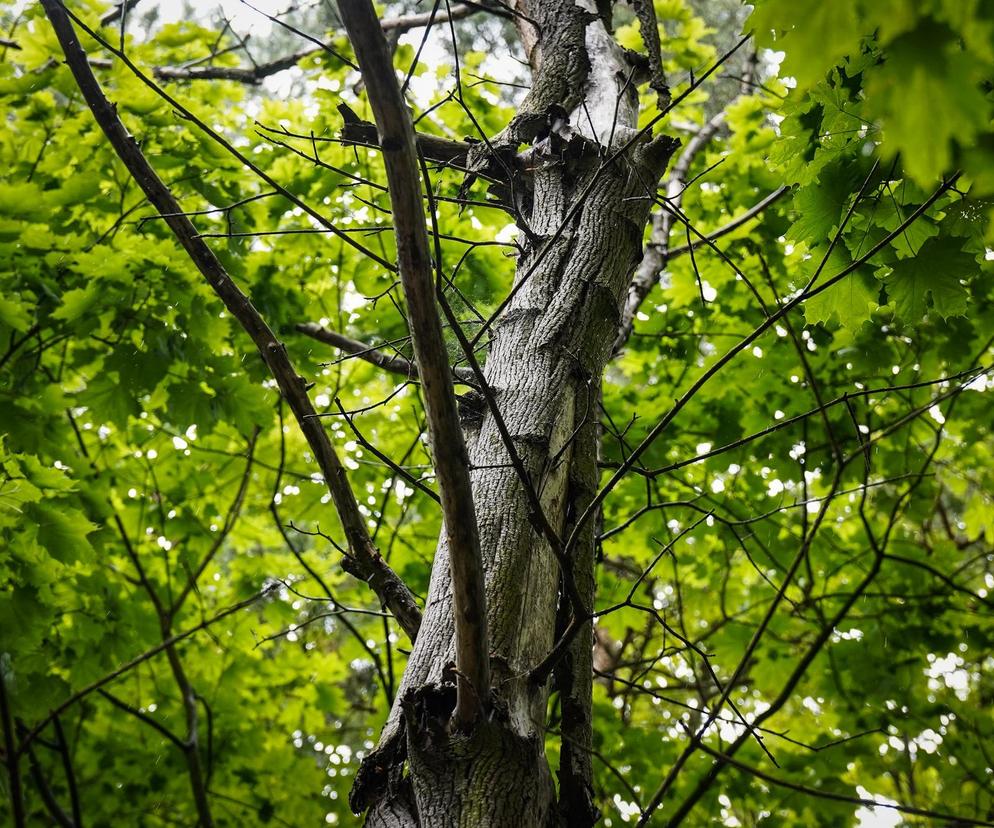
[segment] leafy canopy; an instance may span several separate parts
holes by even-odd
[[[704,246],[670,259],[605,381],[603,461],[609,474],[689,386],[777,307],[810,284],[821,289],[724,366],[605,503],[597,608],[628,604],[597,619],[594,746],[597,802],[611,825],[637,817],[717,693],[701,652],[722,681],[730,677],[799,548],[808,552],[731,698],[745,717],[762,717],[822,634],[802,681],[763,726],[781,776],[820,790],[990,816],[994,629],[990,621],[994,583],[994,471],[989,372],[994,325],[990,209],[994,193],[994,7],[958,0],[806,3],[760,0],[748,21],[759,55],[755,85],[744,93],[734,61],[685,98],[662,124],[685,139],[721,108],[727,125],[693,161],[682,209],[703,233],[723,226],[784,184],[792,193],[716,242],[726,259]],[[201,746],[218,825],[349,823],[347,796],[359,760],[372,748],[402,671],[408,642],[367,590],[339,567],[341,535],[323,479],[250,342],[217,302],[107,145],[82,101],[41,11],[34,4],[2,21],[19,48],[0,46],[0,166],[0,675],[15,721],[30,729],[70,696],[178,632],[207,625],[176,648],[202,718]],[[144,150],[241,287],[284,340],[343,459],[378,548],[416,593],[424,595],[440,522],[437,504],[412,482],[433,486],[417,385],[305,337],[295,327],[309,321],[409,356],[406,328],[392,274],[315,225],[90,38],[83,38],[100,80]],[[370,117],[354,72],[331,52],[317,52],[260,89],[229,81],[163,82],[163,88],[283,186],[385,260],[394,254],[378,153],[337,143],[339,101]],[[184,755],[169,735],[182,737],[187,715],[174,666],[160,653],[61,714],[86,823],[162,826],[195,821]],[[463,108],[452,98],[452,57],[413,65],[412,98],[420,130],[455,139],[499,132],[521,98],[486,53],[504,43],[499,21],[476,18],[460,45]],[[449,296],[467,327],[495,310],[511,285],[513,222],[474,189],[470,206],[456,203],[462,177],[434,170],[444,262],[456,285]],[[858,806],[794,794],[729,768],[694,810],[690,824],[844,825],[857,822]],[[679,93],[723,52],[739,14],[727,4],[657,1],[667,75]],[[127,30],[125,48],[138,67],[245,66],[235,35],[199,18]],[[52,725],[25,758],[61,803],[70,795]],[[728,706],[706,739],[721,751],[745,731]],[[671,800],[686,798],[712,761],[696,755]],[[330,20],[306,20],[343,55],[350,49]],[[619,14],[618,40],[639,49],[638,22]],[[25,782],[31,819],[47,819],[41,788]],[[415,58],[416,35],[396,49],[396,67],[406,74]],[[737,756],[752,767],[767,761],[754,739]],[[106,9],[89,0],[72,7],[92,24]],[[555,695],[546,745],[554,765],[557,751]],[[670,247],[695,240],[676,222]],[[256,595],[258,600],[215,623],[217,614]],[[655,95],[644,95],[644,123],[655,115]],[[956,184],[928,199],[956,171]]]

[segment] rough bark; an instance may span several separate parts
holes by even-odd
[[[596,392],[621,319],[628,283],[642,252],[642,234],[657,183],[675,142],[635,135],[636,100],[629,80],[634,70],[593,9],[562,1],[518,5],[518,10],[539,24],[542,40],[525,17],[518,20],[535,72],[531,93],[508,128],[490,144],[500,152],[527,155],[533,177],[514,182],[527,231],[510,300],[494,325],[484,375],[547,520],[561,537],[592,500],[596,484]],[[488,826],[589,825],[597,818],[591,801],[590,738],[591,633],[588,620],[556,671],[564,712],[560,802],[556,801],[543,745],[549,684],[532,684],[527,675],[552,649],[557,630],[570,616],[560,608],[560,571],[546,537],[537,531],[532,506],[491,411],[486,411],[468,440],[486,584],[495,706],[491,717],[467,734],[452,735],[446,727],[455,698],[451,669],[454,627],[448,544],[443,535],[436,553],[423,623],[380,743],[359,771],[350,801],[356,813],[368,808],[368,826]],[[573,576],[590,610],[593,596],[593,532],[573,546]]]

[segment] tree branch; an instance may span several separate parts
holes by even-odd
[[[630,285],[620,324],[620,329],[611,352],[618,353],[630,337],[638,309],[656,282],[669,259],[669,238],[675,216],[674,211],[660,210],[653,214],[653,224],[649,243]],[[666,183],[666,202],[678,209],[685,189],[690,166],[697,155],[708,144],[724,123],[725,112],[721,111],[702,126],[690,140],[675,163]]]
[[[783,317],[810,299],[831,287],[870,260],[897,238],[955,184],[962,173],[958,172],[942,181],[938,188],[902,222],[853,262],[819,284],[815,284],[829,258],[831,246],[805,287],[768,316],[749,334],[734,345],[720,357],[680,396],[669,410],[629,454],[612,477],[601,489],[578,523],[578,528],[592,518],[601,503],[696,394],[705,385],[726,365]],[[862,197],[869,180],[868,176],[843,221],[848,220]],[[837,232],[832,247],[841,235]],[[567,547],[571,546],[573,540],[567,540]]]
[[[699,239],[688,245],[684,245],[670,249],[668,253],[668,259],[670,260],[716,240],[730,233],[749,221],[759,216],[762,212],[789,192],[791,188],[787,186],[781,186],[740,215],[710,233],[706,233],[704,238]]]
[[[121,0],[120,2],[115,3],[114,7],[101,18],[100,22],[101,26],[108,26],[120,19],[121,16],[135,7],[141,0]]]
[[[197,589],[197,581],[220,549],[231,532],[240,514],[252,475],[255,451],[259,431],[257,427],[249,440],[246,450],[247,460],[245,470],[240,479],[239,485],[222,527],[218,532],[213,543],[194,571],[190,573],[186,583],[178,596],[169,608],[168,615],[170,620],[175,618],[190,593]]]
[[[128,713],[154,729],[181,750],[185,747],[183,741],[165,726],[141,710],[136,708],[103,689],[96,691],[116,707]]]
[[[455,722],[464,729],[474,723],[484,711],[490,690],[490,669],[483,565],[469,469],[469,460],[458,415],[449,362],[435,300],[435,290],[424,215],[413,124],[396,80],[390,52],[370,0],[339,0],[339,10],[358,59],[374,115],[387,174],[397,241],[399,271],[407,303],[415,355],[421,380],[442,505],[451,568],[454,615],[457,679]]]
[[[58,802],[47,779],[32,745],[28,747],[28,753],[29,769],[41,798],[53,821],[61,828],[77,828],[77,823],[69,816]]]
[[[945,813],[884,801],[863,797],[857,797],[807,786],[774,776],[738,760],[707,745],[698,738],[693,740],[701,750],[716,759],[767,783],[800,793],[806,796],[866,807],[890,809],[905,814],[926,817],[933,820],[953,823],[956,826],[989,826],[994,825],[992,821]]]
[[[470,141],[457,141],[417,132],[415,136],[418,149],[426,159],[444,164],[462,166],[466,165],[468,152],[473,145]],[[344,122],[340,137],[344,143],[380,147],[380,140],[376,124],[363,120],[346,103],[339,103],[338,108]]]
[[[93,115],[119,157],[163,218],[212,289],[253,340],[294,415],[315,456],[333,499],[349,545],[349,556],[342,562],[346,571],[368,582],[411,639],[416,638],[421,616],[412,594],[375,549],[347,479],[346,473],[308,397],[305,379],[297,374],[285,348],[247,297],[233,281],[213,252],[198,235],[192,222],[182,212],[176,199],[158,176],[96,82],[69,18],[71,13],[57,0],[43,0],[43,5],[66,56],[66,61]]]
[[[24,735],[16,752],[18,754],[24,752],[34,739],[38,737],[48,724],[56,720],[64,712],[89,694],[98,690],[158,654],[193,635],[255,603],[259,600],[269,595],[277,588],[278,584],[271,584],[258,593],[221,611],[212,617],[204,620],[184,632],[172,635],[150,649],[121,666],[112,672],[95,681],[73,694],[54,709],[43,719]],[[54,0],[42,0],[47,3]]]
[[[393,461],[385,454],[368,441],[355,424],[354,420],[341,404],[340,400],[336,398],[335,402],[340,414],[346,421],[355,436],[358,443],[418,490],[422,492],[437,503],[441,502],[439,496],[421,480],[413,475],[401,465]]]
[[[4,762],[7,768],[9,791],[13,823],[15,828],[25,828],[26,824],[19,760],[19,752],[15,747],[15,737],[13,713],[8,698],[6,680],[2,663],[0,666],[0,727],[2,727],[4,743]]]
[[[179,67],[161,66],[153,68],[153,74],[160,80],[182,81],[205,80],[226,80],[255,85],[261,83],[265,78],[293,67],[301,60],[330,48],[326,43],[301,49],[291,54],[249,68],[213,66],[193,67]],[[432,22],[441,23],[464,18],[483,10],[480,6],[455,4],[447,11],[440,10],[433,15],[429,12],[382,19],[378,22],[381,31],[399,33],[425,26]]]
[[[67,15],[103,48],[124,64],[133,74],[140,81],[174,109],[180,117],[194,125],[269,186],[342,241],[390,272],[396,272],[396,266],[357,241],[350,232],[343,231],[332,223],[319,211],[275,180],[228,140],[211,127],[181,102],[167,92],[150,77],[141,71],[124,50],[113,46],[97,32],[90,28],[76,15],[67,9]],[[99,86],[91,76],[92,83],[102,97]],[[96,61],[88,60],[89,65],[93,66]]]
[[[409,360],[397,354],[390,354],[315,323],[301,323],[294,326],[297,331],[366,361],[384,370],[401,375],[410,380],[419,380],[418,367]],[[475,375],[470,368],[455,365],[451,370],[453,377],[461,383],[476,387]]]
[[[67,786],[69,793],[72,818],[76,828],[81,828],[83,823],[77,782],[72,763],[72,758],[60,719],[56,718],[53,723],[54,728],[57,739],[57,743],[66,779]]]
[[[642,261],[633,277],[612,353],[618,354],[631,336],[636,314],[663,270],[674,257],[693,251],[701,245],[710,245],[718,238],[736,229],[756,216],[790,190],[782,186],[741,215],[707,236],[677,248],[670,249],[670,234],[688,184],[689,170],[695,158],[709,143],[723,125],[726,117],[727,108],[708,120],[691,138],[675,164],[667,181],[666,201],[673,209],[664,209],[654,214],[651,235]],[[744,78],[739,96],[750,92],[749,80]]]

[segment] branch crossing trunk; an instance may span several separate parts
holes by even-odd
[[[619,326],[631,276],[642,255],[642,235],[659,179],[677,143],[666,137],[638,136],[636,84],[627,82],[637,72],[595,12],[566,2],[518,4],[519,24],[535,70],[532,89],[508,128],[487,145],[474,145],[467,164],[485,170],[494,153],[527,159],[510,185],[527,226],[510,299],[492,325],[484,377],[548,523],[563,538],[593,498],[597,484],[597,390]],[[439,540],[422,626],[378,747],[361,766],[349,802],[357,813],[368,809],[367,826],[588,826],[596,821],[590,770],[591,628],[588,617],[554,672],[564,718],[558,801],[544,749],[550,681],[530,682],[529,674],[549,653],[572,613],[562,594],[561,572],[519,474],[510,467],[508,450],[495,416],[487,409],[481,421],[465,427],[483,566],[493,692],[487,717],[462,733],[446,726],[456,703],[452,663],[459,660],[459,587],[450,570],[456,554],[446,531]],[[589,612],[593,601],[594,531],[590,526],[569,551],[573,577]],[[541,27],[542,37],[536,39],[530,19]],[[381,125],[380,146],[389,143]]]

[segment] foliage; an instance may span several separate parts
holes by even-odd
[[[759,716],[776,769],[753,738],[736,759],[810,788],[992,819],[992,813],[994,456],[989,399],[994,316],[992,261],[994,18],[990,4],[955,0],[824,3],[763,0],[750,17],[760,55],[756,87],[742,95],[735,60],[684,98],[662,124],[686,140],[704,120],[709,99],[726,101],[727,127],[694,159],[682,209],[702,234],[721,227],[783,184],[793,192],[715,243],[672,257],[603,385],[605,480],[699,377],[717,371],[605,501],[598,581],[597,620],[594,745],[597,801],[608,824],[634,819],[656,790],[736,667],[799,551],[801,564],[706,743],[722,752]],[[111,151],[82,100],[41,11],[33,5],[3,23],[20,48],[1,47],[0,217],[0,677],[22,737],[67,698],[173,635],[211,621],[167,656],[159,653],[64,711],[21,760],[31,819],[45,820],[44,789],[68,808],[70,789],[58,747],[64,735],[86,824],[187,825],[195,821],[182,739],[188,718],[179,671],[194,689],[212,803],[218,825],[349,823],[347,797],[358,762],[374,745],[410,645],[363,585],[340,568],[340,532],[323,479],[249,340],[222,308]],[[284,340],[337,447],[379,550],[417,594],[424,595],[441,518],[436,502],[381,460],[382,453],[428,488],[433,484],[417,385],[305,337],[294,326],[311,321],[409,356],[393,273],[308,219],[287,195],[311,204],[358,244],[391,261],[393,246],[378,152],[339,144],[339,101],[370,117],[354,72],[334,54],[316,53],[292,71],[304,94],[290,97],[224,80],[161,84],[194,118],[182,114],[117,59],[98,66],[98,77],[148,156],[251,300]],[[497,308],[511,284],[514,226],[478,183],[462,205],[458,170],[433,170],[450,299],[468,331]],[[453,66],[418,64],[412,85],[419,130],[453,138],[499,133],[521,98],[490,55],[461,51],[462,105],[452,96]],[[694,809],[689,824],[854,825],[858,805],[815,799],[728,768]],[[659,0],[665,69],[676,94],[719,57],[717,36],[688,0]],[[187,20],[125,37],[128,56],[144,71],[203,60],[235,40]],[[697,752],[666,797],[661,814],[685,801],[714,760]],[[723,355],[809,285],[821,289],[725,362]],[[277,194],[222,146],[227,140],[288,191]],[[638,49],[637,23],[620,17],[619,40]],[[811,663],[779,707],[775,700],[810,651]],[[106,9],[90,0],[72,6],[91,24]],[[547,748],[555,762],[557,711],[553,697]],[[416,46],[396,49],[397,70],[408,71]],[[643,124],[657,115],[655,96],[644,95]],[[676,222],[672,248],[696,241]],[[111,57],[97,41],[83,39],[93,59]],[[214,616],[256,595],[251,605],[214,623]],[[244,65],[236,50],[214,64]],[[956,184],[929,198],[956,171]]]

